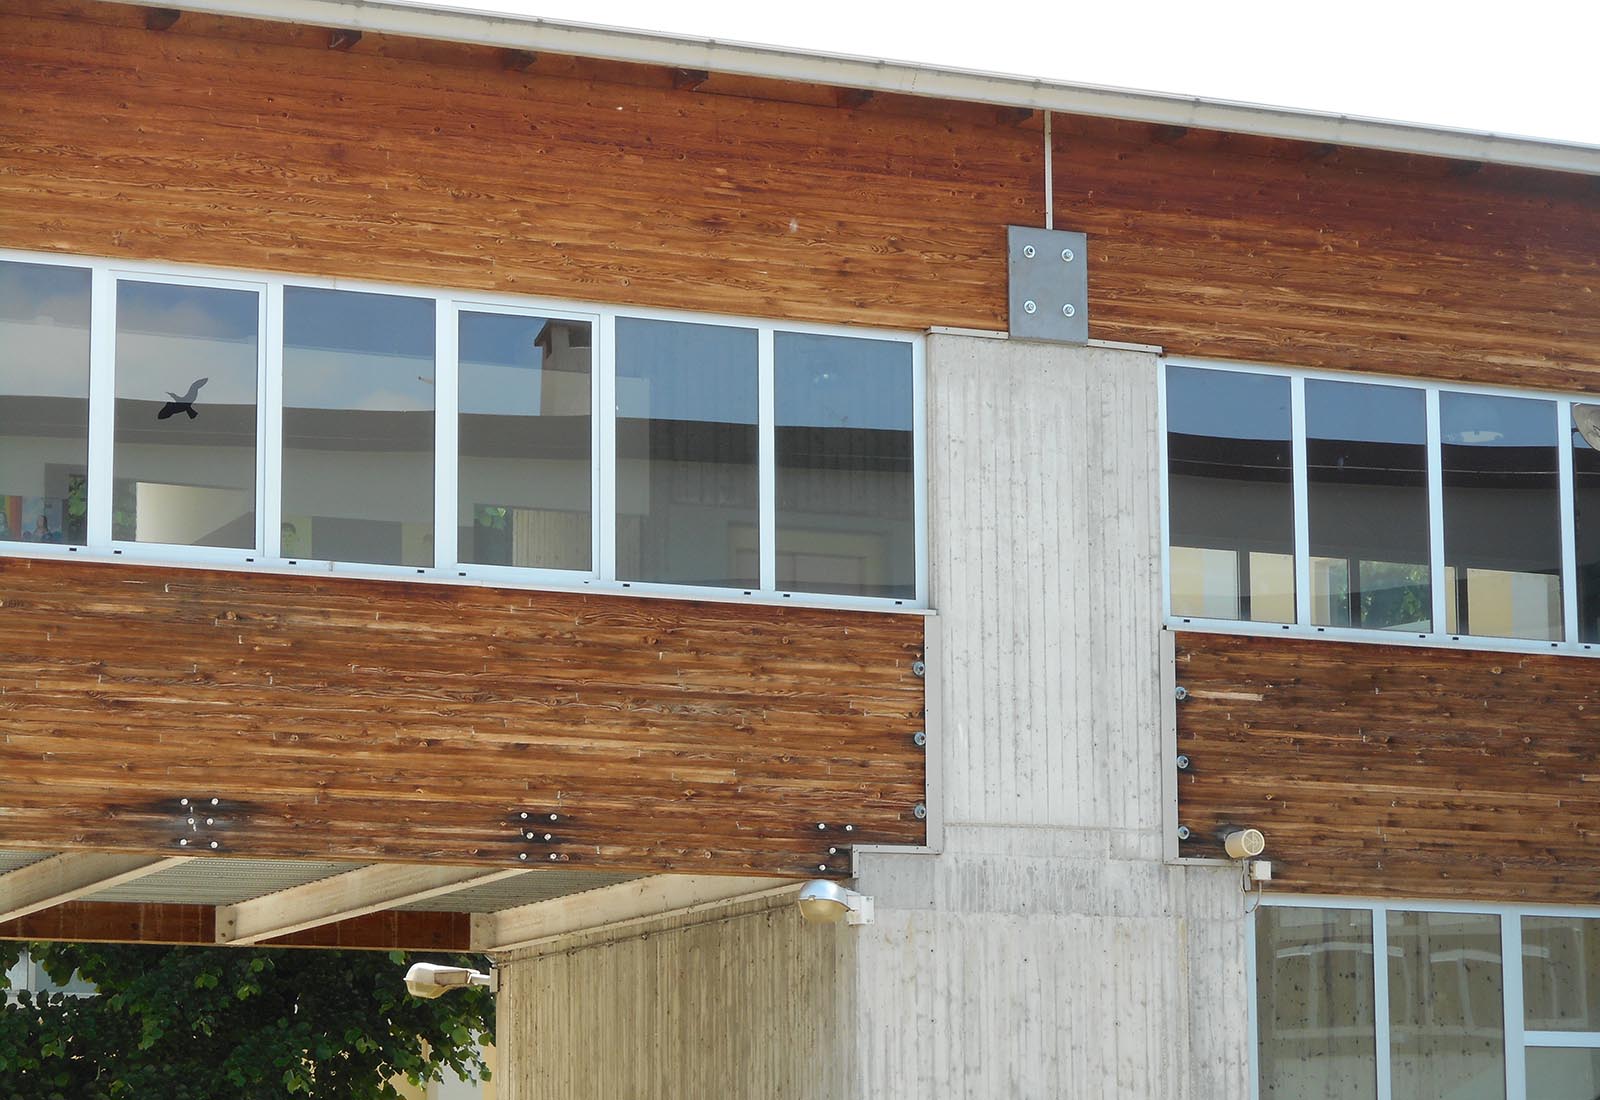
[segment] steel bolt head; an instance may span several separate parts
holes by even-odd
[[[1037,303],[1032,300],[1026,300],[1023,305],[1024,312],[1031,315],[1037,312]]]
[[[1070,318],[1075,316],[1076,312],[1075,306],[1071,303],[1067,303],[1063,305],[1062,310],[1064,316]]]
[[[1022,251],[1025,258],[1031,259],[1036,256],[1036,249],[1034,245],[1028,244],[1023,247]]]
[[[925,661],[917,660],[912,663],[911,670],[914,676],[921,677],[925,675],[926,669]]]
[[[1180,825],[1177,831],[1178,839],[1181,841],[1185,841],[1190,838],[1191,832],[1188,826]]]
[[[916,746],[920,747],[925,746],[927,738],[925,731],[917,731],[913,736],[913,741]]]
[[[1184,754],[1179,754],[1176,759],[1176,765],[1179,770],[1185,770],[1189,768],[1190,764],[1190,760],[1188,756]]]
[[[1075,257],[1073,250],[1069,248],[1064,248],[1061,253],[1062,260],[1069,263],[1073,261]]]
[[[527,852],[519,853],[518,857],[520,861],[527,861],[529,857]]]
[[[918,802],[913,809],[913,814],[916,819],[921,820],[927,818],[927,808],[924,803]]]
[[[220,847],[219,841],[214,840],[209,843],[209,847],[214,850]]]
[[[546,842],[553,840],[553,834],[549,833],[543,834],[543,838]]]

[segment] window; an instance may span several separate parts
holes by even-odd
[[[0,264],[0,539],[38,544],[86,542],[89,401],[91,273],[87,268],[16,262]]]
[[[1600,459],[1581,429],[1600,440],[1600,408],[1562,399],[1436,383],[1332,377],[1232,365],[1168,363],[1163,397],[1167,608],[1170,622],[1222,630],[1280,630],[1296,634],[1445,645],[1470,639],[1489,648],[1587,652],[1600,643]]]
[[[258,291],[121,279],[117,284],[115,373],[116,389],[112,533],[115,539],[150,543],[252,549],[257,546],[257,403],[261,298]]]
[[[622,318],[616,323],[617,574],[625,579],[749,589],[760,588],[759,564],[736,553],[738,533],[756,529],[759,520],[758,421],[758,338],[753,329]]]
[[[9,554],[60,554],[505,583],[650,589],[682,595],[757,594],[770,599],[872,607],[917,606],[925,599],[920,340],[908,335],[539,302],[508,296],[420,291],[251,274],[0,252],[0,543]]]
[[[464,309],[459,315],[458,466],[457,520],[459,560],[467,563],[587,572],[592,564],[592,325],[586,321]]]
[[[1175,614],[1263,622],[1295,621],[1292,435],[1289,380],[1285,377],[1167,367],[1170,566],[1172,605]]]
[[[1425,632],[1432,630],[1425,396],[1421,390],[1334,381],[1305,381],[1307,474],[1312,620],[1314,624]]]
[[[776,582],[781,590],[915,598],[915,560],[913,453],[913,370],[909,344],[778,331],[775,337],[777,495]]]
[[[1594,1100],[1600,1086],[1600,915],[1451,906],[1434,908],[1350,901],[1335,908],[1271,898],[1258,909],[1253,931],[1256,998],[1256,1085],[1259,1098],[1313,1096],[1330,1100],[1452,1100],[1463,1096],[1531,1100]]]

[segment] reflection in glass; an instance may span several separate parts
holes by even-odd
[[[1290,381],[1284,377],[1171,366],[1167,367],[1170,577],[1172,611],[1175,615],[1272,622],[1295,621],[1293,506]]]
[[[778,589],[911,599],[915,597],[912,358],[908,343],[779,332],[774,337],[775,371],[777,533],[776,582]]]
[[[1527,1100],[1595,1100],[1600,1097],[1600,1049],[1531,1048],[1526,1049]]]
[[[619,579],[754,589],[759,584],[759,567],[746,551],[755,545],[759,519],[757,335],[754,330],[620,317],[616,322],[617,572]]]
[[[116,382],[113,529],[115,539],[195,546],[250,548],[256,547],[256,405],[259,297],[251,291],[121,280],[117,287]]]
[[[1316,624],[1425,632],[1431,630],[1431,596],[1429,578],[1429,523],[1425,394],[1420,390],[1361,383],[1309,380],[1305,383],[1312,622]]]
[[[586,571],[591,568],[591,326],[586,322],[463,311],[459,320],[459,440],[458,545],[461,562]]]
[[[0,540],[83,545],[85,541],[90,299],[90,271],[82,268],[0,261]]]
[[[1555,431],[1555,407],[1552,401],[1449,392],[1441,393],[1444,544],[1449,615],[1445,630],[1453,634],[1559,640],[1563,637],[1561,582],[1560,494]]]
[[[1600,427],[1600,405],[1579,404],[1573,406],[1573,424],[1569,425],[1573,459],[1577,597],[1578,605],[1579,640],[1591,643],[1600,642],[1600,454],[1577,428],[1578,420]]]
[[[426,567],[433,565],[435,303],[430,299],[292,287],[284,290],[282,552],[285,557]]]
[[[1372,913],[1366,911],[1283,907],[1258,909],[1256,931],[1260,1097],[1287,1100],[1370,1100],[1375,1097],[1377,1072],[1373,983]]]
[[[1504,1026],[1499,918],[1491,914],[1457,914],[1391,911],[1388,915],[1391,1070],[1393,1100],[1454,1100],[1458,1097],[1499,1098],[1505,1097]]]
[[[1571,917],[1526,917],[1522,918],[1525,1024],[1527,1029],[1547,1031],[1600,1031],[1600,920]]]

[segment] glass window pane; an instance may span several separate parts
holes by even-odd
[[[780,590],[915,599],[912,354],[910,345],[899,342],[780,332],[775,334],[775,366],[777,541],[776,583]]]
[[[1525,1024],[1528,1030],[1559,1031],[1600,1031],[1600,919],[1582,919],[1574,917],[1526,917],[1522,918]]]
[[[620,579],[751,589],[759,585],[758,370],[756,331],[708,325],[621,318],[616,321],[617,573]]]
[[[1388,914],[1392,1100],[1452,1100],[1469,1095],[1477,1100],[1505,1097],[1504,1030],[1499,918],[1491,914],[1457,914],[1392,911]]]
[[[251,291],[121,280],[117,288],[116,382],[113,529],[115,539],[195,546],[250,548],[256,547],[256,456],[259,295]]]
[[[1292,434],[1288,377],[1168,366],[1166,391],[1169,471],[1169,551],[1172,612],[1177,615],[1273,622],[1294,622]]]
[[[292,287],[284,290],[282,552],[285,557],[426,567],[433,565],[435,303],[430,299]]]
[[[458,549],[461,562],[589,571],[592,557],[591,470],[591,391],[592,335],[589,322],[463,311],[459,318],[459,436]]]
[[[1312,620],[1314,624],[1428,632],[1432,627],[1429,558],[1429,523],[1425,395],[1421,390],[1350,382],[1308,380],[1305,384],[1308,471],[1307,480],[1312,589]]]
[[[1572,409],[1573,421],[1570,432],[1574,473],[1577,596],[1578,602],[1579,639],[1584,642],[1600,642],[1600,453],[1579,428],[1586,429],[1591,437],[1600,443],[1600,405],[1575,404]]]
[[[1452,634],[1559,640],[1563,637],[1561,585],[1560,493],[1555,432],[1555,407],[1552,401],[1447,392],[1441,394],[1445,546],[1450,616],[1445,629]]]
[[[1256,932],[1260,1091],[1263,1100],[1369,1100],[1376,1096],[1376,1062],[1373,966],[1372,915],[1367,911],[1265,906],[1258,910]]]
[[[83,268],[0,261],[0,540],[79,544],[85,543],[90,301],[91,272]]]
[[[1526,1053],[1527,1100],[1595,1100],[1600,1097],[1600,1049],[1527,1048]]]

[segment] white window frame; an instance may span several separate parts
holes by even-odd
[[[1500,922],[1506,1100],[1539,1100],[1526,1095],[1526,1053],[1531,1048],[1600,1049],[1600,1031],[1572,1032],[1529,1031],[1525,1027],[1523,986],[1522,917],[1550,917],[1600,920],[1600,908],[1569,906],[1510,906],[1415,899],[1379,900],[1315,895],[1275,895],[1263,897],[1257,912],[1273,907],[1347,910],[1369,912],[1372,923],[1373,990],[1377,1100],[1392,1100],[1387,917],[1391,911],[1494,915]],[[1245,922],[1249,1034],[1250,1100],[1260,1100],[1257,922],[1253,917]]]
[[[1163,357],[1159,362],[1158,440],[1160,471],[1161,572],[1163,620],[1169,629],[1258,636],[1320,638],[1359,643],[1508,652],[1600,655],[1600,643],[1579,641],[1573,468],[1570,432],[1572,406],[1584,399],[1542,391],[1363,373],[1310,370],[1245,362]],[[1178,615],[1172,613],[1167,384],[1167,366],[1287,378],[1291,386],[1292,470],[1295,544],[1294,559],[1296,621],[1288,624]],[[1307,456],[1304,389],[1306,380],[1364,383],[1420,391],[1426,396],[1432,631],[1424,633],[1357,627],[1313,625],[1311,618]],[[1547,641],[1445,632],[1448,592],[1445,583],[1443,498],[1440,423],[1440,394],[1447,392],[1542,400],[1554,406],[1559,480],[1563,640]]]
[[[3,542],[0,555],[15,557],[68,557],[294,574],[423,579],[441,583],[600,592],[732,602],[764,602],[878,611],[925,612],[928,598],[925,342],[922,334],[874,327],[817,324],[528,296],[200,266],[0,249],[0,260],[89,270],[91,284],[86,546]],[[435,562],[427,568],[284,558],[281,554],[283,295],[285,286],[384,294],[427,300],[435,303]],[[738,327],[756,331],[758,344],[761,587],[749,590],[616,579],[615,321],[618,317]],[[111,540],[111,483],[114,440],[116,282],[123,279],[259,291],[257,482],[257,547],[236,551]],[[909,348],[912,377],[914,596],[900,598],[789,591],[776,588],[774,334],[781,331],[903,343]],[[592,325],[592,559],[588,572],[461,564],[456,553],[458,326],[462,310],[585,321]]]

